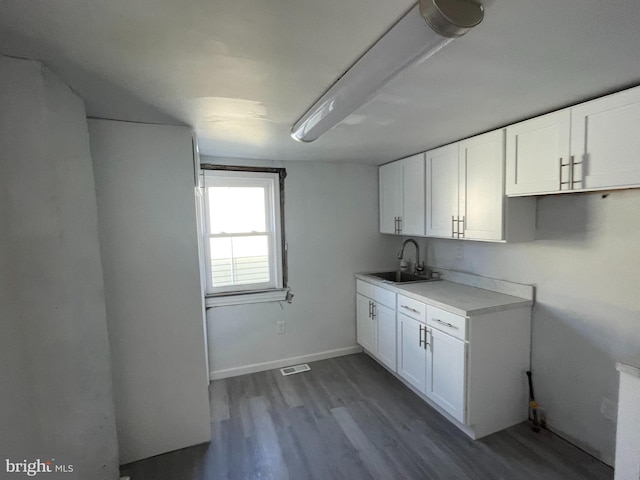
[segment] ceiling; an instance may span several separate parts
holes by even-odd
[[[288,136],[292,125],[336,79],[413,4],[411,0],[0,0],[0,53],[42,60],[84,98],[89,116],[134,121],[191,125],[198,133],[201,153],[212,156],[290,160],[353,161],[380,164],[626,87],[640,84],[640,0],[498,0],[486,2],[485,20],[477,27],[389,85],[373,100],[312,144],[298,144]]]

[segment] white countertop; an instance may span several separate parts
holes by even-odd
[[[389,290],[442,309],[458,315],[469,316],[533,305],[533,300],[504,294],[484,289],[443,280],[439,281],[425,282],[393,285],[366,274],[357,274],[356,278],[373,284]]]

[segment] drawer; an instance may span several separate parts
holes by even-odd
[[[466,340],[467,322],[466,318],[443,310],[432,306],[427,306],[426,323],[430,326],[462,340]]]
[[[396,294],[393,292],[385,289],[357,279],[356,284],[356,292],[365,296],[379,303],[395,310],[396,306]]]
[[[358,279],[356,281],[356,292],[369,298],[373,299],[374,297],[374,285],[371,284]]]
[[[399,294],[397,298],[397,310],[402,313],[425,324],[427,307],[426,304],[408,297]]]
[[[388,307],[394,310],[396,309],[396,294],[388,290],[375,286],[374,287],[374,300],[379,303]]]

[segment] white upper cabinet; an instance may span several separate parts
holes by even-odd
[[[426,152],[426,236],[473,240],[496,241],[530,240],[534,238],[535,218],[535,202],[530,199],[514,199],[507,204],[504,189],[504,130],[500,129]]]
[[[401,217],[403,204],[402,199],[402,166],[398,161],[379,167],[379,193],[380,215],[380,232],[394,234],[398,233],[398,218]]]
[[[463,238],[482,240],[503,240],[504,187],[504,130],[497,130],[459,142],[459,219],[457,227],[459,235]]]
[[[401,233],[404,235],[425,235],[425,167],[424,154],[422,153],[399,161],[402,165],[403,175],[403,211],[401,225]]]
[[[574,158],[572,185],[574,189],[599,189],[627,187],[640,185],[640,87],[600,98],[574,107],[571,111],[571,154]]]
[[[528,195],[636,187],[640,185],[640,86],[610,95],[507,127],[506,193],[510,196]]]
[[[426,152],[426,206],[427,216],[426,235],[437,237],[454,237],[454,225],[458,216],[459,194],[458,196],[459,182],[458,144],[456,143]]]
[[[425,235],[425,215],[424,154],[421,153],[380,167],[379,171],[380,201],[380,229],[381,233],[409,235]]]
[[[379,168],[380,206],[380,233],[489,241],[525,241],[534,239],[535,221],[535,200],[520,199],[507,202],[504,187],[505,150],[504,128],[384,165]]]
[[[507,127],[506,132],[506,195],[514,195],[553,192],[569,188],[568,177],[568,167],[570,159],[570,111],[567,109],[545,115]],[[566,182],[561,185],[561,180]]]

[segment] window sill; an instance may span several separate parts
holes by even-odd
[[[259,292],[254,292],[232,293],[212,295],[205,296],[205,304],[206,308],[256,303],[274,302],[285,301],[289,290],[287,287],[282,289],[278,289]]]

